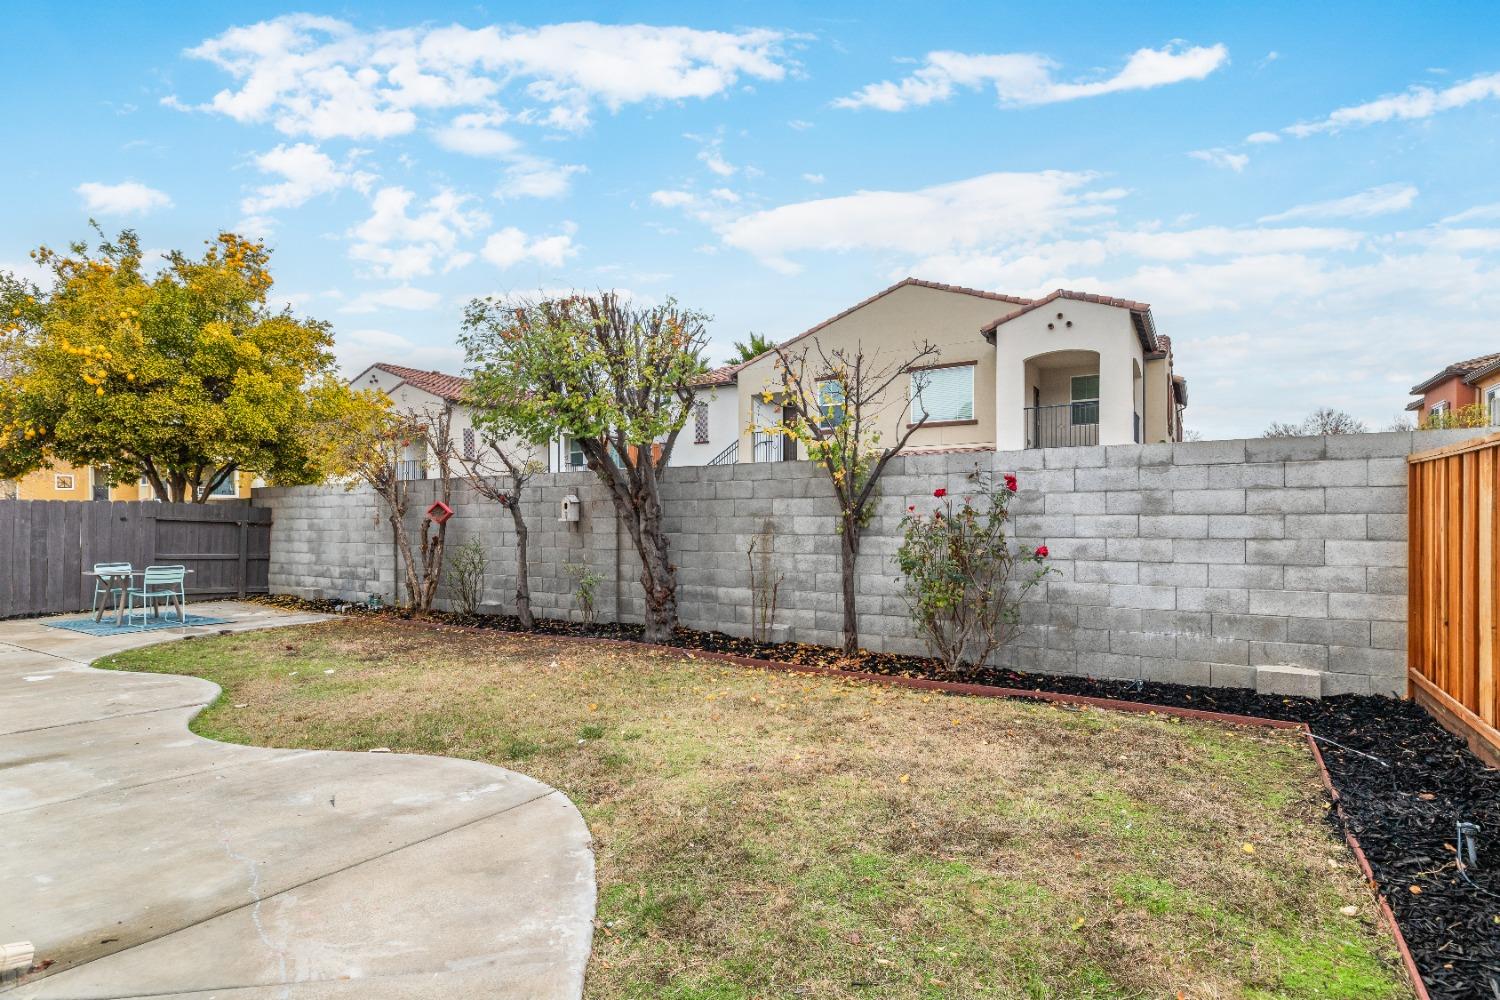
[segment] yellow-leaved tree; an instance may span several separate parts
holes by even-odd
[[[335,374],[330,326],[269,307],[269,252],[262,244],[226,231],[195,257],[173,250],[154,273],[145,269],[138,236],[128,229],[111,241],[95,227],[101,240],[95,248],[75,242],[65,254],[43,247],[31,255],[51,275],[48,289],[0,273],[0,425],[0,478],[13,478],[57,461],[107,468],[115,482],[145,476],[161,499],[201,503],[238,472],[253,473],[279,485],[315,482],[324,477],[310,428],[327,425],[351,400],[351,392]]]

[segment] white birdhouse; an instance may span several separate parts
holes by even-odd
[[[581,504],[579,498],[573,494],[568,494],[562,500],[559,521],[564,522],[578,522],[580,518]]]

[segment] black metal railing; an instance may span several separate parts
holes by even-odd
[[[1023,408],[1027,448],[1070,447],[1096,445],[1099,440],[1099,401],[1085,401]]]
[[[739,443],[737,439],[716,456],[709,461],[708,465],[712,466],[737,464],[738,458]]]

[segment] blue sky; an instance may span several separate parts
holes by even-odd
[[[1,161],[0,268],[28,270],[27,250],[85,236],[91,214],[107,229],[135,226],[149,248],[193,248],[225,226],[264,236],[275,249],[276,298],[333,323],[346,367],[379,359],[457,371],[460,307],[472,295],[615,286],[652,301],[670,294],[712,315],[715,360],[750,329],[784,339],[908,274],[1028,296],[1063,286],[1150,301],[1192,387],[1188,425],[1208,437],[1256,434],[1269,422],[1335,404],[1380,427],[1401,412],[1410,385],[1451,361],[1500,349],[1500,26],[1489,4],[1137,4],[846,5],[556,4],[539,7],[425,4],[417,16],[407,4],[259,5],[239,16],[212,5],[70,7],[64,16],[34,4],[5,18],[15,46],[1,69],[10,154]]]

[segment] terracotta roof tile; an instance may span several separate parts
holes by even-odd
[[[424,370],[385,363],[375,363],[375,367],[400,378],[405,382],[448,401],[458,401],[470,383],[469,379],[432,370]]]
[[[907,286],[913,286],[974,296],[1015,305],[1029,304],[1030,299],[960,286],[929,281],[912,277],[907,277],[828,318],[778,345],[782,349],[821,330],[885,296]],[[741,367],[773,352],[766,352],[743,363]]]
[[[1455,376],[1469,376],[1493,367],[1500,362],[1500,353],[1492,353],[1463,361],[1452,363],[1435,375],[1413,387],[1410,391],[1414,394],[1424,393],[1434,386]]]
[[[707,387],[723,385],[734,383],[737,378],[737,373],[742,364],[737,363],[723,366],[712,369],[692,381],[691,385],[695,387]]]

